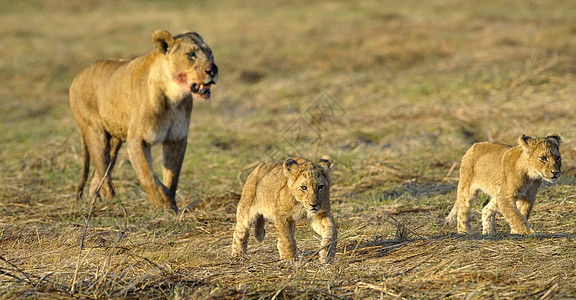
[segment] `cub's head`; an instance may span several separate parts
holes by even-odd
[[[315,214],[321,211],[325,211],[330,209],[330,200],[329,191],[332,184],[332,177],[331,177],[333,162],[329,156],[324,155],[317,164],[300,158],[289,158],[283,164],[284,173],[288,179],[288,187],[294,196],[305,208],[310,213]]]
[[[532,138],[523,134],[518,140],[520,146],[521,145],[525,153],[529,155],[527,168],[530,170],[534,177],[538,176],[549,182],[554,182],[561,176],[561,157],[559,149],[561,141],[560,136],[556,133],[550,133],[544,138]]]
[[[201,36],[194,32],[190,32],[175,36],[164,30],[156,30],[152,37],[156,50],[165,56],[167,64],[166,69],[170,78],[185,92],[190,92],[199,97],[205,100],[209,100],[211,95],[211,85],[217,83],[218,77],[218,67],[216,66],[212,52],[208,45],[204,42]]]

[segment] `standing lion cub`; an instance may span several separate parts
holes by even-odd
[[[281,163],[262,163],[247,178],[237,210],[237,223],[233,238],[232,253],[238,256],[246,255],[250,227],[255,223],[255,239],[260,242],[264,239],[265,232],[264,227],[265,220],[273,221],[278,235],[278,250],[282,259],[294,259],[297,254],[297,248],[294,236],[296,222],[306,218],[311,219],[312,228],[322,236],[320,256],[320,261],[324,263],[331,261],[335,255],[337,235],[336,225],[331,214],[330,203],[330,188],[332,184],[331,177],[333,162],[329,156],[323,156],[317,164],[301,158],[290,158]]]
[[[177,210],[175,196],[180,172],[186,149],[193,98],[209,99],[211,94],[210,86],[217,82],[218,72],[211,50],[198,33],[190,32],[175,36],[164,30],[156,30],[151,37],[156,49],[132,60],[101,60],[92,64],[76,76],[70,87],[70,105],[81,132],[82,142],[83,170],[76,197],[80,199],[89,173],[90,159],[95,169],[90,188],[90,194],[100,193],[107,199],[115,196],[111,175],[118,151],[124,141],[127,145],[127,151],[131,162],[141,183],[153,205]],[[162,143],[163,181],[159,179],[152,167],[151,146]]]
[[[471,201],[478,191],[482,191],[492,198],[485,205],[482,211],[483,234],[495,233],[495,217],[497,210],[501,213],[511,227],[511,233],[520,234],[531,234],[535,232],[528,223],[529,217],[542,179],[549,182],[555,182],[561,174],[561,157],[559,149],[561,141],[560,135],[550,132],[545,138],[534,138],[524,135],[519,137],[517,146],[513,147],[491,142],[483,142],[472,145],[463,156],[460,171],[460,180],[458,185],[457,200],[446,220],[452,224],[457,217],[457,227],[459,233],[471,233],[470,217]]]

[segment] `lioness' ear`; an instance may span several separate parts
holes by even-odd
[[[289,158],[285,160],[283,164],[284,174],[288,177],[294,176],[300,170],[300,166],[297,161],[291,158]]]
[[[551,132],[546,135],[546,139],[548,139],[553,142],[559,147],[561,143],[562,140],[559,134],[554,132]]]
[[[522,134],[523,135],[519,137],[518,142],[524,149],[525,150],[529,152],[531,151],[534,145],[535,141],[534,139],[529,136]]]
[[[173,36],[169,32],[165,30],[159,29],[160,30],[156,30],[152,36],[152,39],[155,46],[158,51],[164,54],[167,52],[170,47],[174,44],[174,40]]]

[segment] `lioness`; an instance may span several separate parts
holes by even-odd
[[[497,210],[502,214],[511,227],[511,233],[520,234],[531,234],[535,232],[531,227],[528,222],[538,189],[543,179],[549,182],[555,182],[561,174],[561,158],[559,150],[561,139],[557,133],[550,133],[544,138],[535,139],[525,135],[519,137],[517,146],[513,147],[491,142],[483,142],[472,145],[463,156],[460,171],[460,179],[457,192],[457,200],[446,220],[453,224],[457,216],[457,227],[459,233],[471,233],[470,216],[471,201],[478,191],[482,191],[491,197],[482,210],[482,216],[483,234],[495,233],[495,217]]]
[[[101,181],[105,182],[99,192],[107,199],[115,196],[111,174],[121,142],[126,142],[128,154],[136,173],[152,204],[177,211],[175,196],[180,171],[186,149],[190,118],[193,105],[193,95],[208,100],[211,94],[210,86],[217,82],[218,69],[210,48],[197,33],[191,32],[175,36],[164,30],[156,30],[151,37],[156,49],[132,60],[103,60],[96,62],[78,74],[73,81],[70,88],[70,103],[72,111],[81,131],[82,145],[83,167],[80,184],[77,191],[77,198],[81,198],[88,175],[90,159],[94,162],[95,171],[90,188],[90,193],[94,194]],[[158,143],[163,143],[163,184],[152,169],[151,146]]]
[[[264,163],[259,165],[248,177],[243,189],[241,199],[237,208],[237,223],[233,238],[232,255],[246,255],[250,226],[255,223],[255,239],[260,242],[264,239],[265,233],[264,224],[266,219],[273,222],[278,234],[278,242],[277,246],[282,259],[294,259],[297,254],[297,248],[294,236],[296,222],[305,218],[311,219],[312,228],[322,236],[320,256],[320,262],[329,262],[334,258],[336,247],[337,231],[330,207],[330,188],[332,184],[331,169],[334,161],[328,156],[323,156],[317,164],[301,158],[288,158],[282,163]]]

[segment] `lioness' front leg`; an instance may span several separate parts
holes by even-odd
[[[327,263],[331,262],[334,258],[337,244],[337,231],[336,226],[334,220],[331,215],[325,216],[316,216],[311,223],[313,230],[322,236],[321,245],[322,249],[319,253],[319,258],[322,263]]]
[[[511,227],[511,233],[516,234],[523,234],[527,235],[535,233],[534,231],[530,226],[527,221],[526,217],[522,214],[520,212],[516,206],[516,199],[509,195],[499,196],[497,204],[500,211],[508,223]]]
[[[140,181],[147,193],[149,198],[153,205],[161,206],[165,208],[169,207],[175,210],[177,210],[175,203],[174,197],[170,195],[170,191],[164,185],[157,177],[152,169],[151,148],[147,143],[141,140],[129,140],[127,143],[127,149],[130,159]]]
[[[182,140],[173,142],[167,142],[169,141],[163,143],[163,181],[165,186],[169,189],[170,193],[171,204],[173,209],[177,210],[177,206],[175,200],[176,191],[179,179],[179,175],[181,171],[181,169],[187,146],[187,139]]]
[[[282,219],[278,218],[279,219],[274,219],[274,224],[277,231],[278,237],[278,242],[277,247],[279,251],[281,259],[295,259],[297,254],[297,249],[296,242],[294,236],[295,226],[295,222]]]

